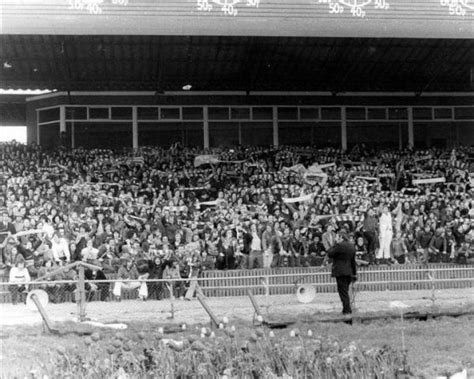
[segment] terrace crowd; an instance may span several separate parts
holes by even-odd
[[[120,279],[193,278],[205,270],[224,270],[281,267],[299,267],[322,266],[327,263],[326,253],[337,241],[339,232],[349,233],[356,247],[359,264],[396,264],[437,262],[470,263],[474,261],[473,192],[470,162],[474,152],[472,148],[389,151],[374,152],[362,145],[345,152],[332,148],[321,149],[309,147],[191,149],[175,145],[168,149],[144,148],[135,151],[87,150],[82,149],[43,151],[38,145],[0,144],[0,237],[1,267],[10,274],[10,283],[26,281],[32,278],[74,280],[78,273],[73,269],[47,276],[61,265],[80,260],[100,266],[101,270],[86,270],[87,279],[101,279],[111,275]],[[139,286],[141,297],[159,299],[167,295],[166,286],[151,282],[143,289],[143,283],[123,282],[113,288],[113,295],[120,299],[123,288]],[[107,288],[89,285],[90,290],[100,290],[104,299],[109,295]],[[186,292],[185,284],[175,284],[178,297]],[[11,290],[15,297],[22,286],[12,284]],[[48,290],[54,299],[59,289],[53,285]]]

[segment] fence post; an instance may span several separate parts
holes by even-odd
[[[79,273],[78,278],[78,293],[79,297],[78,301],[78,305],[79,321],[82,322],[86,320],[85,305],[85,286],[84,267],[83,265],[79,265],[78,269]]]

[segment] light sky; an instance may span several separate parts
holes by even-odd
[[[0,126],[0,142],[8,142],[14,140],[21,143],[26,144],[27,135],[27,131],[26,126]]]

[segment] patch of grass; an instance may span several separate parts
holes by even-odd
[[[474,357],[472,353],[472,342],[474,334],[474,316],[465,316],[457,318],[444,318],[439,320],[417,321],[385,321],[379,320],[372,323],[348,325],[343,323],[327,324],[306,322],[297,324],[287,329],[272,331],[276,335],[272,341],[280,346],[281,352],[275,356],[289,359],[286,363],[288,370],[296,369],[296,362],[301,362],[301,349],[314,348],[315,340],[331,343],[337,341],[341,348],[335,356],[343,356],[343,347],[357,346],[360,351],[365,352],[389,346],[395,351],[401,351],[401,331],[404,326],[408,365],[417,378],[431,378],[437,375],[456,372],[462,368],[472,369],[474,365]],[[114,367],[111,358],[119,359],[106,351],[117,338],[117,331],[100,329],[100,345],[90,344],[90,337],[83,337],[72,334],[61,336],[53,336],[44,333],[41,327],[2,327],[2,348],[2,378],[23,378],[33,370],[38,374],[48,371],[50,379],[55,366],[66,370],[68,363],[59,353],[64,351],[75,360],[71,367],[86,367],[104,378],[103,366],[108,364],[111,371]],[[198,369],[200,365],[194,361],[202,353],[195,351],[185,354],[160,348],[155,337],[162,324],[147,322],[134,322],[129,324],[129,328],[119,334],[123,340],[130,341],[131,349],[135,354],[133,359],[126,350],[121,358],[137,369],[143,360],[143,347],[153,347],[160,353],[159,357],[166,360],[168,369],[195,364]],[[232,345],[220,329],[216,331],[217,336],[213,342],[208,336],[201,340],[199,336],[201,328],[209,325],[191,325],[184,331],[161,337],[179,340],[188,339],[191,335],[195,335],[210,349],[229,359],[234,356],[246,360],[247,364],[257,366],[271,363],[267,355],[269,347],[254,348],[254,354],[239,356],[241,346],[254,337],[256,329],[247,322],[235,321],[236,332]],[[214,366],[237,365],[237,363],[221,362],[218,354],[209,353],[208,357]],[[290,337],[290,330],[299,330],[304,340]],[[308,329],[312,331],[313,337],[306,337]],[[400,357],[399,353],[394,353],[397,363]],[[263,331],[267,339],[269,330]],[[66,324],[64,328],[73,327]],[[106,371],[111,375],[116,373]]]

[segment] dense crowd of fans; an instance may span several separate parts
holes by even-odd
[[[104,279],[109,276],[138,282],[117,282],[111,293],[119,299],[124,288],[139,288],[140,297],[159,299],[167,295],[167,287],[157,283],[140,284],[140,278],[194,278],[204,270],[223,270],[260,268],[321,266],[327,264],[326,251],[336,243],[339,231],[352,235],[360,264],[394,264],[440,262],[470,263],[474,258],[472,179],[469,174],[473,151],[470,147],[450,151],[433,149],[375,152],[358,145],[349,151],[303,147],[213,149],[205,151],[173,145],[170,149],[143,148],[133,152],[113,152],[109,150],[59,149],[52,152],[43,151],[38,145],[0,144],[0,237],[1,267],[9,272],[11,283],[29,282],[30,277],[51,280],[75,279],[77,272],[73,269],[58,272],[57,267],[80,260],[102,267],[85,271],[87,279]],[[99,292],[102,299],[109,297],[108,285],[89,284],[89,289]],[[183,296],[186,289],[183,284],[175,284],[175,294]],[[53,299],[60,296],[57,285],[47,289]],[[12,285],[11,289],[15,299],[24,287]]]

